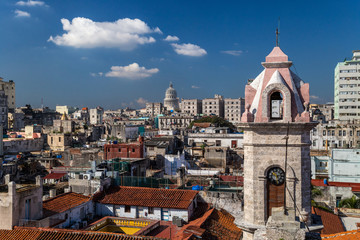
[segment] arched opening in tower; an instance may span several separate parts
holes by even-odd
[[[270,119],[282,119],[283,117],[283,97],[281,93],[282,92],[273,92],[270,97],[270,104],[271,110]]]

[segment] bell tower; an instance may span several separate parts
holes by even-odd
[[[281,209],[283,215],[294,223],[298,222],[300,227],[299,219],[309,223],[305,216],[311,213],[311,191],[310,130],[317,124],[312,122],[308,111],[309,99],[309,84],[304,82],[294,73],[290,69],[292,63],[277,45],[266,58],[262,64],[264,69],[253,82],[245,86],[245,101],[246,109],[242,117],[240,126],[244,131],[244,204],[243,239],[254,239],[254,232],[258,229],[264,229],[275,209]]]

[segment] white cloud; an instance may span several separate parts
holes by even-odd
[[[99,77],[103,76],[103,72],[99,72],[97,73],[91,73],[89,74],[93,77]]]
[[[228,50],[226,51],[220,51],[223,53],[235,56],[238,56],[242,54],[244,52],[240,50]]]
[[[105,74],[106,77],[113,77],[131,79],[138,79],[145,78],[149,77],[158,72],[159,72],[159,69],[155,68],[149,69],[144,68],[146,67],[140,67],[137,63],[133,63],[127,66],[113,66],[111,67],[111,71]]]
[[[37,6],[46,6],[46,5],[43,1],[29,0],[27,1],[18,1],[16,4],[16,5],[21,6],[26,6],[30,7]]]
[[[192,85],[191,88],[193,89],[197,89],[201,87],[193,85]]]
[[[145,106],[145,105],[148,101],[145,99],[141,97],[136,100],[136,101],[139,105],[144,106]]]
[[[174,49],[175,52],[180,55],[193,56],[199,57],[207,54],[206,50],[202,49],[200,46],[188,43],[189,44],[178,44],[175,43],[171,44]]]
[[[95,22],[88,18],[76,17],[71,22],[67,19],[60,19],[63,26],[63,30],[67,32],[62,35],[52,36],[47,40],[62,46],[69,46],[77,48],[94,48],[99,47],[114,48],[118,48],[122,50],[131,50],[137,47],[137,46],[156,42],[154,38],[150,36],[145,36],[146,34],[157,33],[162,33],[159,28],[152,29],[144,22],[139,19],[130,19],[128,18],[120,19],[114,22]]]
[[[168,42],[173,41],[179,41],[179,38],[177,36],[173,36],[169,35],[163,40],[166,41],[170,41]]]
[[[30,13],[26,12],[27,11],[15,10],[15,17],[30,17],[31,16]]]

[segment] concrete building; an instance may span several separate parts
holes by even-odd
[[[0,89],[4,91],[6,96],[7,96],[7,103],[9,110],[9,112],[14,112],[14,111],[16,107],[15,87],[15,83],[13,80],[9,80],[9,82],[6,82],[2,80],[4,79],[0,77]]]
[[[323,123],[328,122],[334,120],[334,104],[332,103],[327,103],[325,104],[310,104],[310,112],[311,116],[314,121],[323,122]]]
[[[8,96],[6,96],[5,91],[0,89],[0,125],[3,126],[4,129],[8,129]]]
[[[360,50],[353,50],[353,56],[351,60],[346,60],[343,62],[339,62],[335,68],[334,75],[335,75],[334,88],[334,97],[335,113],[334,115],[335,119],[344,120],[360,119],[360,102],[359,97],[360,87],[358,83],[360,79]]]
[[[160,116],[158,119],[158,123],[160,131],[161,130],[170,130],[185,129],[189,126],[192,121],[196,120],[196,117],[192,116]]]
[[[59,114],[63,114],[65,113],[67,115],[74,113],[77,109],[73,107],[65,105],[63,106],[56,106],[56,112],[61,113]]]
[[[90,109],[90,124],[97,125],[97,124],[101,124],[103,123],[103,119],[104,109],[100,107],[98,107],[94,109]]]
[[[51,150],[56,151],[63,151],[67,148],[71,146],[72,141],[72,137],[70,133],[49,133],[47,138],[47,142]]]
[[[232,149],[241,148],[243,147],[243,142],[244,134],[236,133],[227,133],[226,129],[223,129],[222,133],[221,131],[222,128],[213,128],[214,130],[213,132],[189,133],[188,136],[188,145],[191,146],[197,143],[205,143],[209,146],[228,147]],[[218,129],[220,130],[215,130]]]
[[[335,120],[328,123],[322,123],[318,124],[315,128],[311,130],[310,138],[312,143],[311,150],[329,150],[329,148],[360,148],[360,121],[358,120],[350,122],[348,121],[339,121]]]
[[[178,110],[179,108],[179,98],[177,97],[177,93],[173,86],[172,82],[171,81],[169,87],[166,91],[164,101],[164,107],[169,111],[174,110]]]
[[[95,194],[93,198],[96,204],[96,213],[100,216],[112,216],[130,218],[141,218],[168,221],[172,221],[174,217],[178,217],[184,221],[188,222],[198,204],[197,199],[198,192],[190,190],[168,189],[162,189],[138,187],[120,187],[116,186]]]
[[[144,158],[144,141],[143,137],[139,137],[139,141],[137,142],[127,143],[107,144],[104,145],[104,160],[108,160],[116,158]]]
[[[181,99],[180,108],[182,113],[187,114],[194,116],[196,116],[202,113],[202,100],[198,99]]]
[[[226,98],[225,97],[224,104],[224,119],[234,124],[240,123],[241,121],[241,117],[245,109],[245,99],[241,98],[236,99]]]
[[[42,181],[39,175],[36,179],[36,184],[23,185],[21,184],[15,184],[15,182],[10,182],[10,177],[8,174],[5,178],[5,187],[4,185],[0,187],[0,199],[2,204],[0,204],[0,229],[11,229],[15,226],[18,226],[25,222],[42,218],[43,211],[42,208],[42,200],[43,190]]]
[[[207,98],[202,100],[202,113],[205,115],[215,115],[220,117],[224,117],[224,101],[223,96],[216,94],[215,94],[214,98]]]
[[[360,183],[360,170],[359,172],[360,164],[360,149],[331,149],[331,156],[314,156],[311,158],[312,162],[311,166],[313,179],[318,178],[325,178],[330,181],[337,182],[345,182]]]
[[[146,103],[146,112],[148,116],[156,116],[163,113],[164,112],[164,108],[162,103]]]
[[[279,239],[289,235],[289,239],[305,239],[305,230],[300,228],[300,221],[310,224],[312,219],[302,217],[311,215],[311,183],[310,179],[311,171],[310,148],[310,130],[315,127],[317,123],[312,123],[308,109],[309,97],[309,84],[305,83],[295,74],[290,69],[292,63],[277,45],[266,58],[262,64],[265,69],[260,73],[252,83],[246,85],[245,92],[246,109],[239,125],[244,131],[244,219],[240,225],[243,230],[243,239],[261,239],[254,237],[265,229],[269,239]],[[271,228],[276,228],[276,232],[269,233]],[[280,229],[276,226],[286,226],[290,227]],[[298,234],[304,238],[294,238]],[[287,160],[285,165],[285,156]]]

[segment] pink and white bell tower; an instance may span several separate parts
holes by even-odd
[[[262,63],[264,69],[253,81],[248,83],[245,88],[245,103],[246,109],[241,119],[242,123],[238,126],[244,131],[244,220],[242,226],[244,232],[243,239],[254,239],[255,230],[264,229],[280,215],[274,213],[282,209],[284,216],[283,221],[287,221],[300,229],[300,220],[306,224],[310,223],[311,204],[310,187],[311,180],[310,139],[310,130],[317,124],[312,122],[308,111],[309,99],[309,84],[302,81],[295,73],[290,70],[292,63],[277,45],[266,58],[266,61]]]

